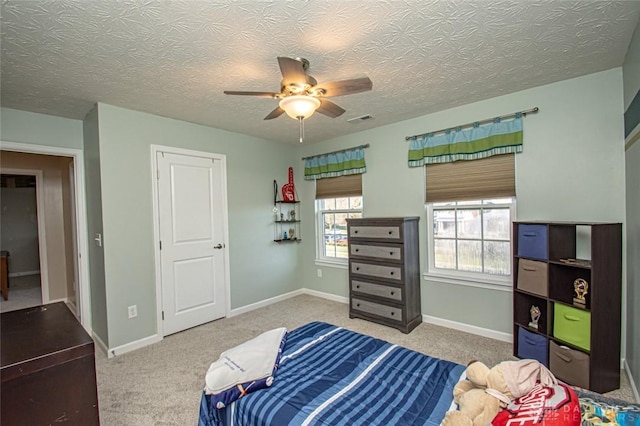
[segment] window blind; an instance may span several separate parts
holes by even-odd
[[[449,163],[431,164],[426,165],[426,201],[430,203],[486,199],[495,198],[511,197],[516,195],[515,180],[515,154],[504,154],[471,161],[458,161]]]
[[[316,185],[316,199],[337,198],[341,197],[358,196],[362,195],[362,174],[355,174],[329,178],[319,179],[315,181]]]

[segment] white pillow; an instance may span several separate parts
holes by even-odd
[[[288,330],[283,327],[268,331],[246,342],[224,352],[220,355],[219,359],[211,364],[206,374],[206,382],[205,391],[206,395],[215,395],[235,386],[262,379],[269,378],[275,370],[282,344]]]

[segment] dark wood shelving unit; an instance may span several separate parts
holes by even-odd
[[[560,379],[601,393],[619,389],[620,380],[622,252],[622,225],[618,223],[574,222],[513,222],[513,311],[514,355],[521,358],[532,357],[525,355],[536,354],[547,363],[553,373]],[[588,282],[588,290],[582,304],[573,300],[577,297],[573,283],[580,279]],[[540,316],[537,329],[530,326],[531,318],[529,311],[532,305],[539,306]],[[576,259],[577,251],[588,252],[590,259]],[[522,265],[536,265],[527,272]],[[575,363],[564,365],[562,360]]]

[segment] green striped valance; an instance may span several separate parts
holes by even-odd
[[[364,146],[358,147],[336,152],[314,156],[305,159],[305,180],[313,180],[332,177],[366,173],[366,166],[364,156]]]
[[[488,125],[480,126],[478,122],[474,123],[473,128],[462,130],[458,128],[447,131],[443,134],[429,134],[411,137],[411,141],[409,149],[409,167],[420,167],[427,164],[446,163],[461,160],[473,160],[502,154],[522,152],[523,132],[521,113],[517,113],[515,119],[507,121],[502,121],[498,118]]]

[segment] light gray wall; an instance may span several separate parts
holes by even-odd
[[[99,247],[94,240],[95,235],[103,233],[103,223],[101,185],[99,125],[98,109],[96,105],[86,116],[83,123],[84,155],[84,165],[86,172],[85,176],[87,213],[87,230],[89,238],[88,251],[88,261],[89,265],[92,324],[93,333],[98,336],[105,346],[109,348],[109,330],[107,309],[108,305],[106,290],[104,252],[103,247]]]
[[[8,142],[16,142],[76,149],[83,149],[83,144],[82,121],[23,111],[16,110],[5,108],[0,108],[0,140]]]
[[[10,274],[39,271],[40,267],[39,259],[38,228],[36,201],[36,192],[35,188],[0,188],[0,198],[2,205],[0,212],[0,226],[2,230],[0,240],[0,249],[9,251],[9,270]]]
[[[109,329],[109,347],[115,347],[153,335],[156,331],[156,296],[155,291],[151,164],[151,144],[224,154],[227,161],[227,176],[231,294],[231,308],[240,307],[289,292],[300,288],[298,248],[295,244],[279,245],[273,242],[273,200],[272,181],[284,182],[288,166],[295,163],[297,152],[290,144],[279,143],[125,109],[104,104],[98,104],[106,286]],[[139,316],[131,320],[127,319],[127,306],[136,304]]]
[[[624,192],[624,154],[622,146],[622,71],[618,68],[487,100],[330,140],[320,143],[301,147],[302,157],[367,143],[372,146],[365,151],[368,172],[363,175],[364,216],[368,217],[381,216],[420,216],[421,270],[426,272],[426,227],[424,203],[424,177],[422,168],[409,169],[407,165],[408,147],[405,137],[539,106],[541,112],[524,118],[524,151],[516,159],[517,207],[517,220],[559,220],[624,222],[625,213]],[[422,280],[422,312],[426,315],[510,334],[512,330],[512,296],[510,291],[501,291]],[[305,244],[303,248],[303,286],[344,297],[348,296],[347,269],[323,267],[323,278],[316,277],[315,245]],[[300,191],[303,196],[303,227],[305,235],[314,235],[313,184],[305,181]],[[298,161],[298,171],[302,173],[302,164]]]
[[[640,148],[640,141],[636,140],[627,144],[625,155],[626,165],[626,178],[627,254],[629,261],[627,267],[627,284],[628,288],[627,299],[627,343],[626,360],[634,380],[636,391],[640,388],[640,337],[640,261],[640,199]],[[640,24],[636,29],[623,66],[624,96],[624,107],[626,112],[635,97],[640,93]],[[640,129],[636,128],[630,135],[638,135]]]

